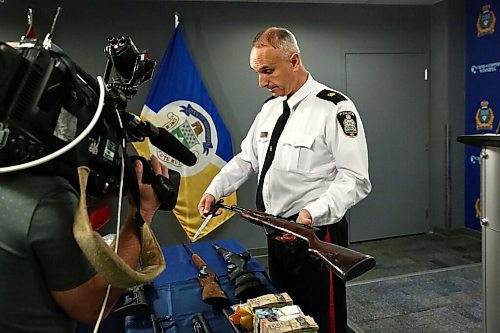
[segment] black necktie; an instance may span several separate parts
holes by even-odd
[[[289,117],[290,113],[290,109],[285,99],[283,102],[283,113],[278,119],[273,130],[268,148],[262,170],[260,176],[257,189],[256,198],[256,203],[258,211],[265,211],[265,206],[263,200],[262,192],[264,179],[267,172],[273,160],[275,155],[276,147],[278,140],[282,132]]]

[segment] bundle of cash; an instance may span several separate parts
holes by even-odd
[[[290,305],[279,308],[266,308],[256,309],[254,313],[253,324],[254,329],[253,330],[254,333],[259,333],[263,332],[263,327],[270,322],[275,321],[285,321],[299,316],[304,315],[299,306],[297,305]]]
[[[300,316],[288,320],[282,321],[272,321],[265,324],[262,329],[261,333],[309,333],[313,333],[317,332],[319,328],[313,318],[309,316],[300,315]]]
[[[278,294],[268,294],[247,300],[247,303],[253,311],[260,308],[271,307],[276,308],[294,304],[291,298],[287,293],[280,293]]]

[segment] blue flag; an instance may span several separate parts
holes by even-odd
[[[166,166],[181,173],[181,184],[176,208],[173,212],[188,236],[191,240],[202,222],[197,206],[204,191],[221,168],[233,157],[232,146],[230,135],[211,98],[196,68],[186,45],[180,26],[177,26],[157,73],[140,116],[157,126],[164,128],[176,137],[198,157],[195,166],[187,167],[147,142],[135,144],[137,151],[142,155],[148,157],[153,154]],[[197,239],[201,238],[216,228],[234,214],[225,212],[211,221]],[[224,199],[225,203],[231,205],[236,204],[236,195],[234,194]]]

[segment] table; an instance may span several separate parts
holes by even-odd
[[[166,262],[166,268],[162,274],[152,282],[152,288],[146,288],[146,297],[154,314],[158,317],[171,315],[177,325],[165,331],[171,333],[193,333],[192,322],[197,313],[202,313],[208,322],[213,333],[227,333],[232,332],[232,328],[221,312],[202,302],[201,295],[202,289],[197,280],[198,270],[191,261],[191,257],[181,245],[162,247]],[[234,296],[234,288],[229,280],[225,262],[212,246],[214,242],[226,249],[236,253],[244,252],[245,248],[235,240],[219,240],[212,242],[199,242],[190,244],[190,248],[203,259],[208,266],[219,276],[221,286],[234,304],[240,303]],[[140,317],[126,316],[125,321],[126,333],[139,333],[154,332],[149,315]],[[271,294],[277,292],[271,283],[266,273],[265,268],[252,257],[247,264],[246,269],[253,272],[267,287]],[[164,326],[169,325],[165,321]]]

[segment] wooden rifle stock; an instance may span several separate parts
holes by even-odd
[[[191,256],[192,261],[199,270],[198,279],[199,283],[202,287],[202,299],[204,303],[209,304],[217,308],[224,308],[230,306],[231,302],[219,284],[219,280],[217,276],[213,270],[211,270],[199,255],[195,254],[187,244],[183,243],[183,245],[186,250]]]
[[[266,226],[283,232],[292,234],[308,243],[308,249],[309,253],[322,260],[331,271],[344,281],[348,281],[361,275],[373,268],[375,265],[375,259],[371,256],[338,245],[325,242],[319,240],[311,226],[297,223],[265,213],[254,210],[242,208],[237,206],[229,206],[218,202],[215,208],[223,208],[237,213],[251,223],[261,226]]]

